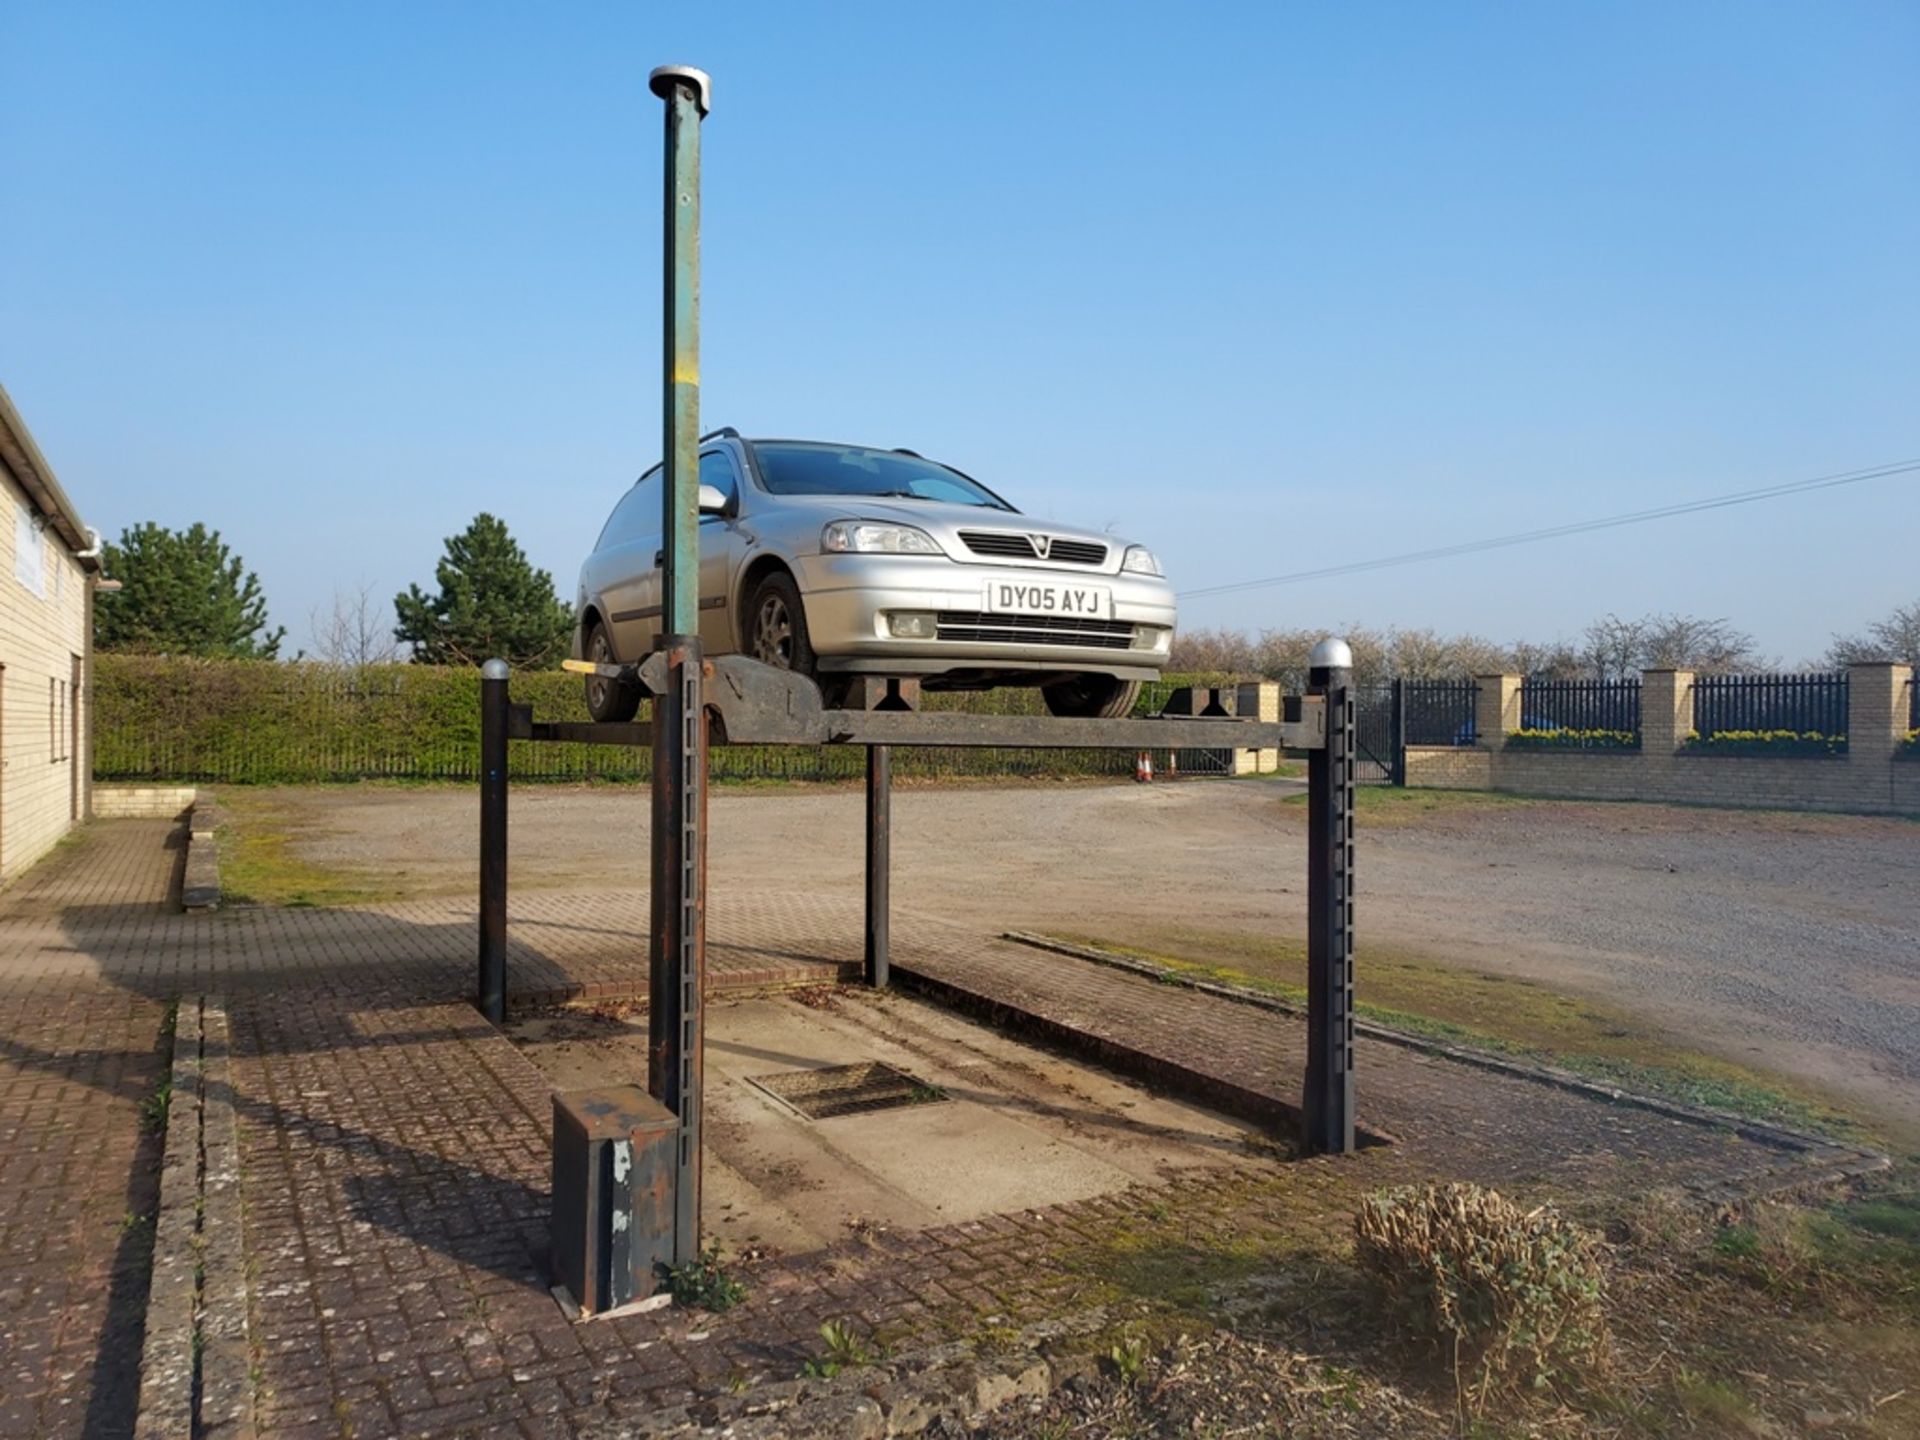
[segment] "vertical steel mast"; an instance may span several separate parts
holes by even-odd
[[[650,980],[650,1091],[677,1119],[674,1263],[687,1264],[699,1254],[701,1173],[705,947],[707,738],[698,621],[699,547],[698,515],[700,130],[709,106],[710,78],[697,68],[663,65],[649,75],[650,89],[664,101],[663,370],[663,601],[660,649],[665,662],[665,683],[653,706],[653,775]]]

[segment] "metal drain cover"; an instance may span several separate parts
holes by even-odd
[[[816,1119],[945,1101],[949,1098],[942,1090],[881,1062],[866,1063],[779,1073],[753,1078],[753,1083],[808,1118]]]

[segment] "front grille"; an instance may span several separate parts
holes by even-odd
[[[994,557],[1030,560],[1042,558],[1029,535],[1010,532],[988,532],[962,530],[959,538],[976,554]],[[1081,565],[1100,565],[1106,558],[1109,548],[1103,543],[1052,537],[1046,558],[1057,563]]]
[[[1132,647],[1132,623],[1080,617],[943,611],[936,614],[936,638],[943,640],[984,643],[1059,645],[1125,650]]]

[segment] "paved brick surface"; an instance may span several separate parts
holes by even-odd
[[[126,1435],[132,1428],[156,1186],[157,1137],[142,1129],[141,1107],[163,1076],[164,1000],[115,986],[71,983],[69,947],[56,933],[0,961],[0,1436]],[[43,919],[74,903],[158,914],[173,861],[164,824],[110,826],[83,845],[59,851],[0,902],[0,930],[44,933]]]
[[[1333,1242],[1326,1207],[1362,1187],[1439,1171],[1567,1191],[1766,1171],[1778,1154],[1662,1119],[1365,1042],[1361,1054],[1364,1114],[1405,1142],[1348,1159],[1284,1164],[1252,1155],[1222,1178],[912,1234],[860,1235],[816,1255],[769,1260],[752,1269],[750,1302],[722,1318],[672,1311],[582,1325],[568,1323],[544,1287],[549,1093],[544,1077],[465,1003],[475,965],[473,907],[437,901],[353,911],[263,910],[184,918],[163,904],[176,859],[164,824],[97,825],[0,903],[0,1435],[127,1434],[145,1286],[144,1235],[121,1216],[150,1206],[153,1143],[143,1140],[138,1108],[158,1080],[166,1001],[183,991],[227,997],[263,1434],[278,1436],[566,1435],[749,1382],[793,1378],[826,1319],[856,1319],[903,1347],[980,1324],[1023,1325],[1104,1291],[1096,1257],[1146,1209],[1179,1212],[1187,1241],[1318,1253]],[[895,919],[896,963],[1143,1048],[1158,1047],[1291,1098],[1301,1075],[1297,1023],[903,914]],[[511,987],[553,993],[633,993],[644,981],[645,895],[530,896],[514,905]],[[764,893],[717,909],[711,921],[715,982],[833,975],[858,957],[858,899]]]

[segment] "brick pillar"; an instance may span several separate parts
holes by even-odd
[[[1848,758],[1873,762],[1889,760],[1908,729],[1908,685],[1913,675],[1912,667],[1891,663],[1871,663],[1848,666],[1849,684],[1848,728]]]
[[[1484,748],[1498,749],[1504,745],[1507,736],[1521,727],[1521,677],[1514,675],[1483,675],[1475,677],[1478,690],[1476,701],[1476,727],[1478,744]]]
[[[1242,718],[1250,717],[1262,723],[1278,723],[1281,719],[1280,685],[1276,682],[1262,681],[1239,685],[1236,695],[1235,713]],[[1253,751],[1239,752],[1254,759],[1250,770],[1242,770],[1237,754],[1234,773],[1273,773],[1278,769],[1280,753],[1276,747]]]
[[[1642,755],[1670,755],[1679,749],[1694,728],[1693,695],[1694,672],[1686,670],[1649,670],[1642,674]]]

